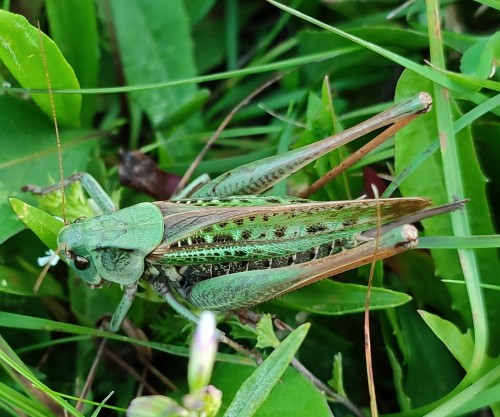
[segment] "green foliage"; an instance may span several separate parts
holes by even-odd
[[[293,332],[281,343],[277,347],[269,356],[243,383],[230,404],[224,415],[227,417],[234,417],[238,416],[245,417],[253,416],[267,398],[271,390],[285,371],[306,335],[309,328],[309,324],[303,324]]]
[[[40,239],[50,250],[57,251],[57,236],[63,225],[62,221],[59,221],[45,211],[29,205],[17,199],[13,198],[10,200],[12,208],[17,215]]]
[[[23,16],[10,13],[0,10],[0,23],[2,43],[0,50],[0,59],[20,85],[28,89],[43,89],[47,84],[47,73],[51,80],[52,89],[79,89],[79,83],[72,68],[65,59],[57,46],[51,39],[34,27]],[[81,105],[81,97],[78,93],[71,95],[59,95],[55,101],[54,107],[56,108],[61,125],[78,126],[79,122]],[[32,94],[32,98],[46,114],[52,115],[52,105],[49,98],[46,94]]]
[[[55,91],[53,96],[61,136],[64,177],[79,171],[90,171],[109,193],[118,191],[118,154],[121,149],[139,149],[155,159],[163,170],[182,176],[212,134],[238,103],[279,72],[284,76],[238,112],[193,173],[214,176],[246,163],[315,141],[354,125],[423,89],[434,96],[433,110],[415,121],[330,184],[313,195],[315,199],[355,198],[371,191],[363,185],[375,177],[394,178],[398,195],[427,197],[439,204],[457,198],[471,198],[464,212],[423,221],[422,242],[432,236],[432,251],[415,250],[391,259],[377,269],[371,297],[372,351],[379,411],[396,415],[459,415],[487,407],[499,417],[500,353],[498,254],[497,249],[463,249],[469,235],[493,235],[500,218],[499,78],[495,70],[499,60],[498,8],[495,2],[444,2],[440,9],[444,31],[438,35],[433,1],[407,3],[399,10],[400,2],[293,2],[289,8],[276,2],[154,1],[69,2],[49,0],[24,4],[23,16],[0,10],[0,76],[4,84],[0,102],[0,325],[3,338],[0,342],[0,407],[5,415],[73,415],[124,415],[149,361],[185,393],[186,340],[192,327],[144,287],[128,316],[137,328],[127,337],[98,331],[95,322],[115,308],[122,292],[115,286],[93,291],[59,265],[52,270],[37,293],[32,290],[40,272],[35,263],[54,242],[61,223],[45,213],[31,212],[38,199],[19,190],[28,183],[44,186],[60,178],[50,97],[47,93],[47,73]],[[307,337],[302,327],[292,347],[281,344],[283,359],[265,350],[274,368],[255,368],[252,361],[221,346],[211,383],[223,391],[222,413],[235,401],[256,401],[253,395],[259,389],[261,406],[254,415],[327,416],[331,412],[323,396],[305,376],[285,367],[304,336],[298,356],[323,382],[329,380],[341,392],[329,405],[336,415],[352,415],[369,407],[364,352],[362,316],[369,267],[343,274],[338,281],[323,281],[256,308],[297,328],[305,319],[312,324]],[[274,194],[300,192],[360,145],[355,143],[326,156],[273,189]],[[79,412],[67,395],[77,397],[97,352],[96,337],[108,337],[108,355],[101,359],[91,391],[84,396],[89,402]],[[220,327],[241,337],[241,342],[254,348],[258,334],[220,317]],[[68,218],[90,214],[85,201],[69,192]],[[173,396],[169,389],[148,371],[144,394],[158,393]],[[9,198],[29,222],[34,222],[45,244],[27,230],[12,210]],[[123,189],[122,207],[152,198]],[[259,335],[262,346],[277,345],[268,322]],[[58,210],[58,194],[44,204]],[[237,415],[251,415],[255,410],[248,404]],[[134,348],[147,346],[146,358]],[[457,241],[441,240],[438,236],[455,236]],[[42,34],[30,23],[40,21]]]

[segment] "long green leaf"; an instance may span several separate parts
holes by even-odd
[[[301,311],[306,311],[317,314],[330,315],[337,315],[359,313],[364,312],[367,293],[367,287],[362,285],[335,282],[331,280],[325,280],[303,288],[299,291],[293,292],[286,295],[275,300],[274,303]],[[383,288],[374,287],[371,291],[370,300],[370,310],[373,311],[396,307],[404,304],[410,301],[411,297],[407,294]]]
[[[461,237],[476,234],[494,234],[485,191],[485,178],[480,169],[470,131],[463,131],[455,136],[452,128],[453,113],[458,110],[449,93],[442,85],[434,84],[434,90],[437,127],[441,145],[445,188],[447,195],[460,197],[468,194],[474,202],[463,213],[451,213],[453,233]],[[500,348],[499,338],[500,329],[496,331],[490,341],[490,329],[496,328],[500,315],[497,296],[488,306],[480,286],[481,281],[488,282],[490,277],[500,268],[496,251],[485,249],[481,251],[463,249],[458,251],[466,285],[475,334],[475,351],[470,369],[471,374],[480,373],[486,359],[488,348],[492,347],[497,353]],[[433,28],[429,33],[430,43],[431,61],[437,68],[445,69],[444,51],[440,38],[440,29],[439,6],[436,0],[427,0],[427,16]],[[487,321],[489,312],[490,323]]]
[[[304,324],[292,332],[271,354],[253,373],[242,385],[229,407],[224,415],[226,417],[252,417],[268,396],[271,389],[278,381],[281,376],[288,366],[305,337],[309,328],[309,324]]]

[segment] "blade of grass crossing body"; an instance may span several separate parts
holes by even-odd
[[[434,96],[438,129],[441,146],[441,151],[446,189],[449,196],[453,198],[464,198],[464,189],[452,123],[452,115],[449,91],[437,82],[434,86]],[[475,348],[473,358],[468,370],[472,374],[479,372],[485,361],[489,339],[488,323],[483,295],[480,285],[480,273],[475,252],[470,249],[459,249],[459,255],[463,269],[473,317],[475,341]],[[439,69],[445,69],[445,61],[441,38],[440,24],[439,5],[436,0],[426,0],[429,29],[430,54],[432,64]],[[461,237],[471,235],[467,216],[459,212],[451,213],[452,226],[454,234]]]

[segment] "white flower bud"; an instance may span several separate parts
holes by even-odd
[[[190,393],[194,394],[202,388],[209,384],[217,350],[217,343],[215,315],[211,312],[206,311],[201,314],[199,323],[192,342],[190,352],[190,357],[188,367],[188,382],[190,389]]]

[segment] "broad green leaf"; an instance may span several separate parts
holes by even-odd
[[[329,50],[334,50],[337,55],[334,59],[306,66],[301,71],[308,80],[317,82],[324,77],[325,74],[349,68],[348,78],[349,82],[353,82],[357,81],[362,85],[373,84],[379,82],[379,74],[368,74],[356,65],[367,58],[368,52],[351,43],[341,40],[336,36],[322,31],[314,30],[304,30],[297,35],[298,46],[300,53],[304,55],[316,53]],[[365,80],[362,80],[362,72],[365,76]],[[336,81],[331,79],[332,83]]]
[[[332,315],[359,313],[364,311],[366,297],[367,287],[362,285],[341,283],[329,280],[325,280],[303,288],[286,295],[275,300],[274,303],[298,310],[306,311],[317,314]],[[382,288],[373,287],[371,291],[370,304],[370,310],[377,310],[395,307],[405,304],[411,300],[410,296],[406,294]]]
[[[181,0],[171,0],[167,2],[154,2],[143,0],[130,0],[125,8],[120,0],[112,0],[111,4],[124,74],[129,85],[144,85],[192,77],[197,73],[194,63],[188,16]],[[131,96],[133,103],[146,113],[154,127],[164,120],[173,116],[179,108],[186,108],[187,103],[198,100],[196,85],[189,84],[165,89],[149,89],[132,93]],[[177,142],[176,146],[168,146],[169,159],[189,159],[189,155],[195,155],[196,151],[192,146],[184,147]],[[200,121],[192,118],[184,124],[183,130],[190,131],[189,126],[198,126]]]
[[[476,144],[480,159],[484,168],[487,177],[490,183],[488,189],[490,201],[500,201],[500,171],[498,168],[498,157],[500,154],[500,141],[492,140],[492,138],[500,137],[500,118],[493,117],[489,118],[485,117],[473,125],[473,135],[476,139]],[[494,203],[491,207],[496,219],[498,218],[499,208]]]
[[[30,204],[34,204],[36,199],[28,193],[21,192],[21,187],[30,184],[42,186],[47,185],[59,177],[59,165],[53,124],[38,108],[31,103],[9,96],[0,96],[0,149],[0,207],[0,243],[22,230],[23,226],[11,208],[8,199],[12,197],[18,198]],[[63,146],[63,168],[66,175],[79,171],[85,170],[90,152],[96,143],[95,139],[90,140],[85,137],[86,132],[78,130],[64,130],[61,134],[61,139]]]
[[[90,0],[81,0],[77,2],[60,2],[53,0],[47,0],[46,3],[49,21],[52,37],[67,60],[71,65],[77,75],[82,87],[96,87],[98,71],[98,63],[99,55],[97,25],[95,13],[95,4]]]
[[[54,42],[27,21],[23,16],[0,10],[0,58],[22,87],[47,90],[47,70],[52,90],[63,89],[79,89],[79,84],[74,72]],[[80,123],[81,95],[77,94],[53,94],[58,122],[63,126],[77,127]],[[33,99],[48,116],[52,117],[52,109],[49,94],[32,94]],[[43,48],[41,43],[43,39]],[[45,60],[47,65],[45,69]]]

